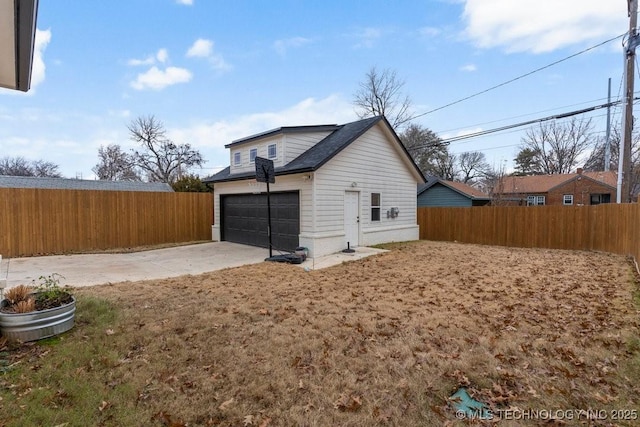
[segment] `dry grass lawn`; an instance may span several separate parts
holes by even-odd
[[[495,410],[592,410],[589,415],[561,420],[492,420],[502,425],[640,425],[630,414],[612,411],[640,409],[640,297],[633,269],[626,258],[602,253],[494,247],[435,242],[415,242],[390,246],[391,252],[323,270],[307,272],[295,266],[265,263],[195,276],[92,287],[78,290],[79,297],[110,300],[117,316],[100,330],[91,330],[91,313],[82,314],[75,329],[54,345],[29,347],[12,355],[23,371],[3,379],[0,404],[0,425],[23,425],[37,390],[39,405],[50,405],[56,419],[39,419],[45,425],[77,425],[64,415],[81,410],[87,425],[214,426],[437,426],[470,423],[457,420],[448,397],[462,385]],[[40,380],[34,373],[50,362],[59,351],[65,354],[64,362],[56,362],[63,375]],[[90,388],[80,395],[74,387]]]

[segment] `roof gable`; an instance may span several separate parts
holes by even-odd
[[[282,175],[315,171],[356,140],[375,125],[382,122],[391,133],[393,141],[397,143],[410,163],[414,173],[424,180],[423,175],[383,115],[364,119],[338,126],[326,137],[286,165],[275,169],[276,175]],[[231,174],[229,166],[223,170],[209,178],[205,178],[202,182],[218,182],[247,179],[255,176],[255,172],[250,172]],[[270,131],[259,135],[260,138],[270,135],[282,128],[278,128],[278,130]],[[252,140],[253,136],[239,141],[243,143]],[[299,127],[308,131],[308,127]],[[325,126],[321,126],[322,130],[326,131]]]
[[[490,200],[490,196],[487,194],[467,184],[459,182],[449,181],[438,178],[433,178],[428,182],[418,188],[418,195],[437,185],[443,186],[472,200]]]

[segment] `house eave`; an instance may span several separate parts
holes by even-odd
[[[38,0],[0,0],[0,59],[0,87],[26,92],[30,89],[35,41]]]

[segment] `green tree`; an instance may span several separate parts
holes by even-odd
[[[211,192],[212,190],[204,183],[201,180],[198,176],[191,174],[182,177],[171,184],[172,188],[177,192]]]
[[[522,148],[514,160],[515,164],[515,168],[514,175],[519,176],[535,175],[540,173],[540,167],[536,159],[537,155],[536,151],[535,151],[530,148]]]
[[[423,173],[428,176],[436,175],[439,171],[438,166],[438,159],[447,156],[447,146],[434,132],[427,128],[417,124],[410,124],[399,136],[401,141],[417,165]]]

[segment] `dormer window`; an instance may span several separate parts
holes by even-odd
[[[238,166],[241,165],[241,153],[239,152],[235,152],[234,154],[234,158],[233,163],[234,161],[234,166]]]
[[[269,159],[273,159],[277,158],[277,148],[276,144],[270,144],[268,147],[268,157]]]
[[[257,156],[257,148],[253,148],[251,149],[250,150],[250,163],[255,163],[255,159]]]

